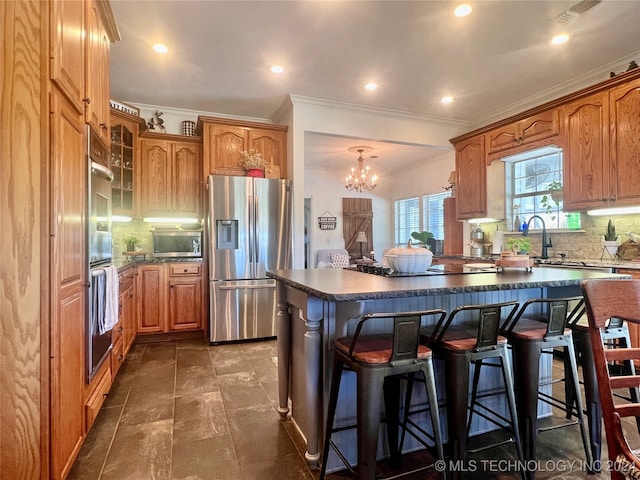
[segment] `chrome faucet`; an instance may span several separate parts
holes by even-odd
[[[547,235],[545,222],[544,222],[543,218],[538,215],[534,215],[530,217],[522,234],[524,236],[528,236],[528,232],[530,224],[536,218],[538,218],[542,224],[542,236],[541,241],[542,245],[541,252],[541,259],[548,259],[548,248],[552,248],[553,246],[551,242],[551,238],[547,239]]]

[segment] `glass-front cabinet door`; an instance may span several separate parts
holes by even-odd
[[[114,214],[132,216],[136,216],[137,160],[136,148],[138,132],[138,125],[134,122],[130,122],[126,119],[114,114],[112,109],[111,144],[111,150],[110,167],[114,175],[112,186],[112,209]]]

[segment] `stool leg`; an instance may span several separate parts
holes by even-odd
[[[425,385],[430,412],[430,416],[432,424],[432,428],[438,460],[444,460],[442,441],[438,401],[435,383],[435,377],[432,359],[428,359],[424,364],[422,368],[425,380]],[[440,476],[445,479],[447,474],[443,471]]]
[[[468,355],[464,354],[457,354],[446,349],[445,358],[445,383],[446,393],[448,433],[450,452],[451,457],[454,462],[464,460],[466,456],[466,423],[468,403],[469,373],[469,364]],[[461,475],[460,472],[454,472],[454,477]]]
[[[602,410],[600,400],[593,355],[590,339],[580,331],[580,338],[574,343],[579,345],[580,351],[586,404],[587,420],[589,431],[591,452],[594,460],[598,460],[597,467],[601,458],[602,430]],[[566,373],[566,377],[573,377]]]
[[[399,446],[399,451],[402,452],[404,443],[407,425],[408,423],[410,408],[412,392],[414,381],[415,373],[412,372],[407,375],[407,383],[406,387],[404,409],[402,425],[402,429],[400,441]]]
[[[399,466],[401,459],[400,451],[398,447],[399,406],[400,377],[396,376],[384,377],[384,394],[385,410],[387,433],[391,464],[395,466]]]
[[[325,478],[327,464],[330,447],[330,441],[332,433],[335,414],[339,390],[343,368],[343,363],[335,356],[332,376],[328,408],[324,442],[323,447],[323,454],[321,470],[319,479],[322,480]]]
[[[505,384],[505,388],[512,426],[518,459],[522,462],[524,462],[524,457],[517,410],[516,405],[513,377],[513,372],[509,358],[509,353],[505,347],[499,347],[500,358],[501,362],[501,368],[503,375],[503,380]],[[522,480],[526,479],[526,473],[521,471]]]
[[[357,380],[357,447],[358,455],[357,478],[361,480],[375,480],[377,444],[383,391],[383,372],[367,368],[363,368],[358,371]]]
[[[482,360],[472,362],[474,365],[474,369],[472,385],[472,393],[469,408],[470,411],[468,416],[466,432],[467,438],[469,437],[470,429],[473,416],[473,410],[475,407],[478,387],[481,370]]]
[[[638,388],[629,388],[631,401],[635,403],[640,403],[640,393]],[[633,376],[635,375],[635,366],[633,361],[624,361],[625,370],[626,374]],[[623,348],[631,348],[631,343],[629,333],[625,326],[625,331],[623,339],[624,343]],[[636,417],[636,422],[638,431],[640,434],[640,417]]]
[[[515,378],[516,403],[518,407],[519,427],[521,433],[523,454],[525,460],[536,460],[537,412],[537,406],[539,382],[539,362],[540,348],[536,342],[513,342],[514,359],[519,376]]]
[[[584,417],[582,400],[580,395],[580,391],[577,388],[576,392],[576,398],[578,409],[578,420],[583,440],[586,458],[589,466],[589,471],[593,473],[593,466],[594,464],[590,446],[590,443],[586,429]],[[573,378],[574,385],[578,388],[579,384],[575,354],[572,338],[570,337],[566,347],[568,353],[571,366],[571,374]]]

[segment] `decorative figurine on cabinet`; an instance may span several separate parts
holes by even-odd
[[[164,120],[160,118],[164,113],[156,110],[153,115],[151,119],[147,124],[149,131],[155,131],[163,133],[167,132],[164,126]]]

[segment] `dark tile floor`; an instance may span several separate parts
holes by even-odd
[[[277,376],[276,341],[269,341],[211,346],[205,341],[193,341],[135,344],[126,360],[69,476],[69,480],[301,480],[318,478],[318,469],[309,469],[304,459],[304,445],[291,421],[281,421],[277,411]],[[570,461],[585,458],[577,427],[541,433],[538,448],[541,468],[536,477],[540,480],[592,478],[608,478],[608,474],[591,476]],[[509,445],[474,455],[472,463],[468,463],[464,479],[517,479],[519,475],[504,471],[504,465],[494,464],[491,460],[515,458],[513,445]],[[403,469],[409,470],[416,465],[423,465],[427,458],[423,452],[403,456]],[[440,478],[434,472],[421,472],[403,478],[413,479]],[[346,471],[329,475],[328,479],[339,480],[354,477]],[[381,474],[388,469],[384,462],[378,462]],[[602,457],[606,462],[606,445]]]

